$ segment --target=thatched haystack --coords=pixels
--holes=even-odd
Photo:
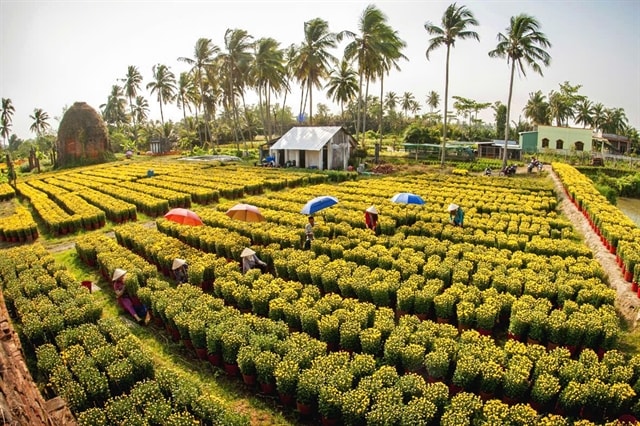
[[[84,102],[77,102],[66,111],[59,127],[57,143],[58,155],[58,167],[64,167],[86,165],[112,161],[114,157],[109,141],[107,128],[101,116],[90,106]]]

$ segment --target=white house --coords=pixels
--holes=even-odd
[[[345,170],[348,166],[348,161],[356,146],[356,140],[341,126],[328,127],[294,127],[282,136],[270,149],[271,155],[275,157],[276,164],[280,166],[288,165],[301,168],[312,168],[322,170]]]

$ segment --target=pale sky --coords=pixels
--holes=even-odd
[[[125,76],[129,64],[137,66],[143,77],[143,92],[151,107],[150,118],[160,120],[158,101],[145,88],[152,76],[152,65],[159,63],[169,66],[176,76],[190,67],[176,59],[180,56],[192,57],[197,38],[210,38],[217,46],[224,48],[223,35],[228,28],[246,29],[254,38],[273,37],[284,47],[302,42],[304,22],[317,17],[327,20],[331,31],[351,30],[358,33],[358,20],[367,5],[373,3],[386,14],[389,23],[407,44],[404,54],[410,60],[400,62],[401,71],[393,71],[385,79],[384,92],[394,91],[400,98],[404,92],[411,91],[427,113],[426,96],[432,89],[444,97],[445,46],[434,52],[427,61],[424,54],[430,37],[424,29],[426,20],[440,25],[441,18],[450,1],[303,1],[124,1],[58,1],[0,0],[0,97],[11,99],[15,108],[12,131],[23,139],[34,138],[29,129],[34,108],[41,108],[49,114],[51,127],[57,131],[63,107],[83,100],[96,109],[106,102],[112,86]],[[489,58],[488,51],[495,49],[497,32],[505,33],[511,17],[523,12],[536,17],[551,43],[551,64],[540,77],[529,69],[525,77],[515,78],[511,119],[517,121],[531,92],[541,90],[546,96],[564,81],[582,85],[581,94],[610,108],[623,107],[632,126],[640,130],[640,0],[568,1],[470,0],[457,3],[467,5],[479,22],[480,42],[473,40],[458,41],[451,52],[449,93],[482,102],[507,102],[509,71],[506,60]],[[294,86],[286,102],[296,114],[299,107],[300,87]],[[339,112],[339,108],[314,89],[314,112],[318,101],[327,104],[332,111]],[[175,107],[165,106],[165,119],[181,120],[182,113]],[[478,117],[493,123],[493,111],[488,109]],[[370,93],[379,96],[379,82],[370,86]],[[332,54],[342,58],[344,42]],[[254,104],[258,99],[252,95],[247,100]]]

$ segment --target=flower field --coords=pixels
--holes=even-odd
[[[183,343],[196,362],[208,363],[266,398],[273,397],[279,407],[304,419],[352,425],[487,424],[599,424],[630,414],[640,415],[640,357],[619,350],[620,320],[614,307],[616,291],[608,286],[606,275],[566,218],[557,212],[558,199],[551,181],[543,177],[521,179],[432,173],[354,179],[352,173],[337,177],[259,168],[215,167],[163,162],[149,167],[141,165],[102,166],[18,184],[18,195],[29,201],[49,235],[78,232],[75,248],[78,257],[108,280],[116,267],[128,270],[125,285],[152,309],[154,332]],[[91,295],[37,243],[5,250],[0,261],[0,276],[7,307],[36,353],[38,372],[47,387],[67,400],[81,424],[191,424],[197,418],[208,424],[246,424],[250,421],[188,380],[156,366],[119,319],[104,318],[91,304]],[[640,231],[593,189],[588,180],[568,165],[553,164],[567,192],[615,253],[632,286],[640,275]],[[302,250],[306,217],[298,212],[307,199],[332,194],[340,203],[317,214],[311,250]],[[267,221],[247,223],[230,219],[223,212],[240,201],[259,207]],[[189,206],[205,223],[198,227],[177,224],[160,217],[173,206]],[[239,267],[240,252],[249,245],[268,266],[267,274],[254,269],[243,275]],[[174,285],[170,265],[178,256],[189,263],[188,284]],[[0,222],[1,236],[14,235],[10,224],[33,221],[27,208]],[[381,214],[379,235],[365,228],[363,211],[373,203]],[[465,210],[465,228],[449,226],[446,205],[456,203]],[[398,191],[420,194],[426,205],[395,204],[388,200]],[[137,224],[136,211],[157,217],[155,230]],[[106,220],[118,223],[113,240],[97,230]]]

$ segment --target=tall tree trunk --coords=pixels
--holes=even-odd
[[[159,105],[160,103],[161,120],[162,126],[164,127],[163,109],[162,106],[163,102],[162,101],[162,97],[160,94]]]
[[[368,92],[370,79],[368,76],[366,80],[365,93],[363,105],[362,124],[362,140],[363,138],[362,144],[365,148],[366,146],[366,128],[367,108],[367,104]]]
[[[356,132],[355,139],[359,142],[360,121],[361,111],[362,90],[363,78],[363,72],[361,69],[359,77],[359,86],[357,103],[356,114]]]
[[[450,46],[447,44],[446,64],[445,85],[445,90],[443,127],[443,138],[441,152],[441,167],[444,167],[445,159],[447,132],[447,120],[448,112],[447,114],[448,102],[448,96],[449,74],[449,68]]]
[[[311,126],[313,125],[312,116],[313,107],[312,102],[313,104],[312,97],[312,84],[310,84],[308,85],[309,91],[309,107],[310,111],[309,118],[309,125]]]
[[[511,74],[510,78],[509,93],[508,98],[506,115],[505,132],[504,150],[503,157],[502,167],[503,169],[507,166],[508,150],[509,128],[509,122],[510,110],[512,98],[512,93],[514,77],[515,67],[515,61],[512,61]]]
[[[381,74],[380,102],[379,124],[379,149],[383,148],[382,147],[382,143],[383,135],[382,137],[383,119],[383,105],[384,107],[383,98],[384,74],[384,71]],[[378,158],[376,158],[376,162],[378,162]]]
[[[280,136],[284,133],[284,129],[285,111],[286,107],[287,93],[288,92],[285,88],[285,91],[283,101],[281,118],[280,125],[280,133],[279,131]],[[276,121],[277,119],[277,114],[276,116]]]

